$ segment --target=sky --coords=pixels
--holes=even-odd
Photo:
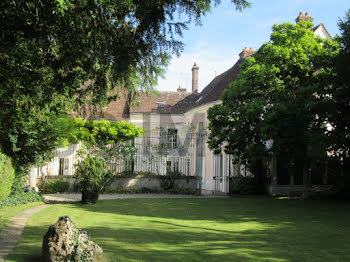
[[[253,6],[242,11],[236,11],[234,5],[228,0],[223,0],[219,6],[213,8],[210,13],[203,17],[201,26],[190,25],[188,30],[184,32],[183,36],[180,40],[185,44],[184,50],[179,58],[174,55],[165,75],[165,79],[159,79],[156,89],[160,91],[176,91],[179,85],[191,92],[192,79],[191,69],[195,61],[199,67],[199,80],[198,87],[199,91],[203,90],[206,85],[216,76],[222,73],[234,65],[244,47],[252,47],[255,51],[264,43],[269,41],[269,37],[271,33],[273,25],[285,22],[295,23],[295,19],[301,10],[304,13],[309,12],[315,25],[323,23],[332,36],[339,35],[340,33],[337,25],[339,18],[344,18],[346,11],[350,9],[350,2],[343,0],[249,0]]]

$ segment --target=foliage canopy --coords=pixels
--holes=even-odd
[[[80,118],[75,118],[73,131],[71,134],[71,141],[74,142],[82,141],[89,147],[102,147],[114,144],[122,143],[133,139],[143,134],[144,132],[142,128],[137,127],[133,124],[125,121],[114,122],[105,120],[97,121],[84,120]]]
[[[329,120],[335,128],[332,134],[333,146],[333,150],[338,152],[338,154],[343,157],[350,157],[350,99],[349,101],[350,93],[350,19],[350,10],[346,12],[344,19],[340,20],[338,24],[341,34],[341,36],[337,39],[340,44],[340,50],[336,65],[338,75],[337,82],[332,94],[334,104],[332,110],[329,115]]]
[[[83,159],[77,165],[75,176],[77,180],[76,186],[82,193],[82,200],[84,203],[91,202],[96,202],[99,192],[105,189],[112,181],[121,162],[127,156],[130,160],[134,151],[133,143],[133,139],[143,134],[143,129],[138,127],[128,122],[122,121],[118,122],[104,121],[92,121],[74,118],[74,130],[71,135],[71,142],[83,141],[83,146],[80,150],[80,155]]]
[[[329,126],[327,113],[333,105],[332,94],[336,76],[335,60],[339,52],[339,42],[314,36],[311,22],[303,21],[295,25],[290,23],[274,25],[270,40],[266,43],[251,57],[247,57],[241,65],[240,73],[238,77],[222,95],[222,103],[209,109],[208,114],[210,125],[209,147],[218,151],[224,149],[226,153],[235,155],[241,160],[249,162],[255,157],[267,156],[270,150],[276,155],[285,156],[288,165],[304,168],[309,166],[311,160],[325,158],[327,151],[331,146],[329,137],[333,130]],[[273,140],[273,146],[269,151],[265,145],[267,140]]]
[[[209,11],[212,5],[219,4],[219,0],[200,0],[190,1],[176,0],[148,1],[130,0],[50,0],[46,1],[34,0],[23,1],[14,0],[0,2],[0,81],[1,85],[0,104],[4,106],[0,113],[0,145],[4,153],[12,158],[16,168],[28,166],[51,152],[57,145],[57,139],[62,133],[58,132],[57,125],[63,115],[64,118],[67,110],[81,110],[87,104],[95,105],[94,110],[118,96],[118,92],[112,91],[116,86],[128,90],[132,96],[136,94],[135,89],[140,88],[150,90],[164,71],[172,53],[179,54],[184,46],[177,38],[192,20],[199,23],[201,17]],[[232,0],[238,10],[250,6],[246,0]]]

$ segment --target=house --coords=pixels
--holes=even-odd
[[[103,108],[103,115],[94,115],[94,119],[104,119],[112,121],[128,121],[146,130],[146,136],[134,140],[138,153],[132,163],[124,161],[121,168],[123,170],[132,168],[133,171],[148,171],[161,175],[177,170],[188,176],[195,176],[199,179],[198,187],[204,193],[228,193],[229,187],[229,176],[237,175],[242,171],[239,167],[232,165],[231,157],[225,154],[215,155],[208,147],[206,142],[208,129],[207,111],[209,107],[221,102],[220,97],[224,89],[228,88],[230,82],[235,80],[239,72],[239,66],[246,57],[254,53],[253,49],[244,48],[237,62],[225,72],[215,77],[202,91],[198,92],[199,67],[194,63],[192,70],[192,92],[180,87],[176,91],[158,92],[158,94],[150,94],[140,91],[134,101],[130,103],[130,97],[119,89],[119,98]],[[77,151],[80,145],[73,145],[66,148],[56,149],[53,161],[43,167],[32,167],[31,172],[31,184],[35,183],[36,177],[74,175],[74,165],[77,161]],[[86,118],[93,118],[90,114]]]
[[[331,36],[324,25],[322,23],[312,28],[312,30],[316,36],[318,36],[324,39],[328,39],[327,38],[332,40],[332,38]],[[296,23],[298,23],[301,21],[306,21],[313,22],[313,19],[307,11],[304,16],[304,12],[300,12],[298,16],[295,20]]]
[[[159,92],[158,95],[138,91],[138,96],[133,99],[121,90],[118,90],[121,97],[103,108],[103,115],[94,116],[94,119],[104,119],[112,121],[125,120],[145,129],[146,133],[144,137],[135,139],[135,145],[138,152],[135,159],[121,162],[121,170],[146,171],[162,175],[175,170],[189,176],[196,176],[198,180],[198,187],[202,193],[229,193],[229,178],[248,172],[241,165],[232,165],[232,157],[224,153],[214,154],[208,147],[206,142],[208,130],[207,109],[220,102],[220,97],[224,89],[228,88],[230,83],[236,79],[239,73],[239,67],[246,57],[255,54],[254,49],[245,47],[239,55],[239,59],[231,68],[214,78],[202,91],[198,93],[199,68],[195,62],[192,68],[192,89],[190,93],[186,89],[179,87],[176,91]],[[74,145],[64,149],[58,149],[54,152],[56,156],[52,162],[45,166],[32,168],[31,173],[31,181],[35,182],[37,177],[49,175],[57,176],[62,175],[74,175],[74,164],[77,160],[76,153],[79,145]],[[313,28],[314,34],[324,38],[332,38],[322,23],[321,24]],[[272,194],[277,186],[277,179],[276,166],[274,163],[271,184],[276,186],[270,186]],[[313,21],[308,12],[304,15],[301,11],[295,22],[304,20]]]

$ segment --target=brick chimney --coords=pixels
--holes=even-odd
[[[307,11],[305,14],[305,16],[303,12],[300,12],[298,17],[295,19],[296,23],[299,23],[301,21],[306,21],[313,22],[313,19]]]
[[[192,93],[198,93],[198,70],[199,68],[195,62],[192,68]]]
[[[313,19],[307,11],[305,14],[305,20],[311,22],[313,22]]]
[[[177,92],[186,92],[187,91],[186,88],[182,88],[180,84],[178,88],[177,87]]]
[[[253,55],[255,52],[253,49],[253,48],[248,49],[246,46],[240,54],[239,53],[240,58],[245,58],[245,57]]]

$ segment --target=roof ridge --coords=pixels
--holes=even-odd
[[[177,94],[191,94],[191,92],[185,91],[180,91],[182,92],[176,91],[161,91],[155,90],[156,93],[170,93]],[[143,92],[142,93],[151,95],[156,94],[154,93],[148,93],[141,90],[137,91],[139,92]]]
[[[217,76],[203,89],[201,93],[208,87],[213,83],[213,86],[207,90],[206,94],[201,95],[203,96],[201,100],[202,100],[208,96],[217,86],[218,83],[216,83],[214,84],[215,81],[220,81],[229,71],[234,69],[237,65],[239,65],[244,58],[239,58],[236,62],[235,64],[225,71],[219,75]]]
[[[333,41],[333,38],[329,32],[328,31],[326,27],[323,23],[320,23],[320,24],[312,28],[311,30],[314,32],[320,27],[324,27],[323,28],[328,35],[331,41],[332,39]]]

